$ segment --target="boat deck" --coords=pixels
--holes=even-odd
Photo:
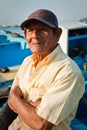
[[[11,71],[4,73],[0,72],[0,82],[3,83],[11,81],[13,81],[16,74],[20,66],[12,66],[14,67],[9,67],[9,70]]]

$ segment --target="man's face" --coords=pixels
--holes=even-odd
[[[48,54],[54,49],[57,44],[58,39],[58,35],[56,33],[54,34],[53,30],[51,30],[53,29],[40,22],[35,22],[37,21],[33,22],[32,22],[30,26],[27,27],[26,32],[26,39],[29,46],[33,54],[46,54],[44,53]]]

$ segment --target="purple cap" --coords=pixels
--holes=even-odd
[[[56,15],[52,12],[46,9],[41,9],[37,10],[31,14],[30,14],[26,20],[21,23],[20,27],[24,30],[25,27],[29,26],[30,23],[32,23],[32,21],[36,20],[41,22],[47,25],[52,28],[58,28],[58,21]]]

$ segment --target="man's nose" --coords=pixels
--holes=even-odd
[[[37,29],[33,29],[33,31],[32,35],[34,36],[38,35],[39,31]]]

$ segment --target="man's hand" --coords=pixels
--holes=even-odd
[[[22,92],[20,88],[18,87],[20,86],[16,86],[12,91],[12,93],[16,94],[16,96],[21,97],[22,97]]]
[[[41,102],[41,99],[37,100],[39,101],[33,102],[31,101],[28,103],[36,108]]]
[[[20,99],[22,96],[22,92],[20,88],[18,87],[20,86],[16,86],[15,88],[11,90],[9,95],[8,102],[9,107],[15,112],[17,113],[17,104],[18,106],[17,101],[18,97]]]

